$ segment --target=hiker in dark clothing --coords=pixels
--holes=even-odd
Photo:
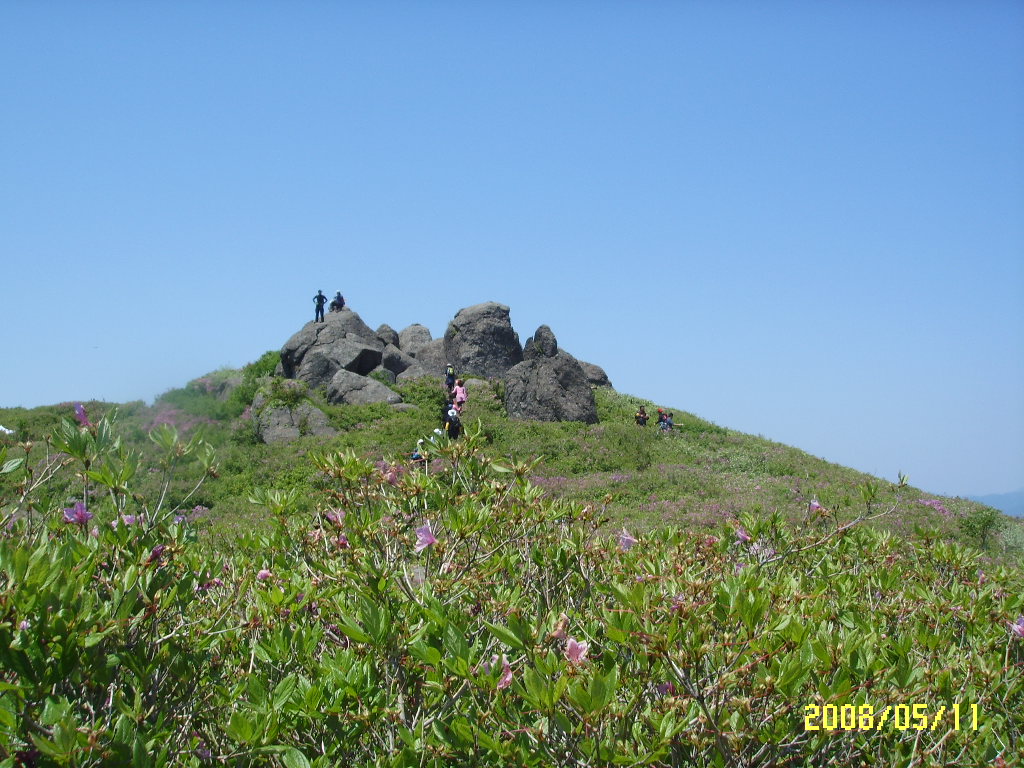
[[[447,424],[449,412],[455,408],[455,400],[449,395],[442,409],[441,417],[443,427]]]
[[[642,426],[646,426],[650,416],[646,412],[644,406],[640,406],[638,411],[635,415],[635,421],[637,425]]]
[[[339,290],[329,304],[329,311],[334,312],[341,311],[345,306],[345,301]]]
[[[446,389],[451,393],[455,384],[456,379],[455,376],[455,371],[453,365],[449,363],[446,367],[445,380]]]
[[[457,410],[453,407],[448,413],[446,418],[445,429],[450,439],[454,440],[459,438],[462,426]]]
[[[315,318],[314,322],[324,322],[324,306],[327,302],[327,297],[324,295],[322,290],[318,290],[317,296],[312,297],[316,307],[315,312]]]

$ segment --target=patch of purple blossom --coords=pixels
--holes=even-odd
[[[79,501],[75,503],[73,507],[64,509],[64,521],[67,523],[76,524],[84,526],[93,518],[93,514],[88,511],[84,502]]]
[[[81,426],[85,427],[89,427],[93,426],[89,419],[84,405],[80,402],[76,402],[74,405],[74,409],[75,417]]]
[[[918,499],[916,503],[931,507],[943,515],[948,517],[951,514],[939,499]]]

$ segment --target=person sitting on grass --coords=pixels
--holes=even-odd
[[[642,426],[646,426],[649,419],[649,415],[645,412],[645,407],[641,405],[638,411],[635,415],[635,421],[637,425]]]

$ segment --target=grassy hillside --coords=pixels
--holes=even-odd
[[[634,425],[632,416],[641,404],[651,411],[659,404],[606,389],[596,390],[600,424],[512,422],[503,411],[500,382],[482,382],[472,390],[463,418],[470,431],[479,431],[487,454],[512,462],[536,462],[529,479],[552,498],[595,507],[607,526],[641,531],[666,526],[706,531],[746,513],[761,516],[777,512],[795,524],[805,519],[810,502],[816,501],[844,522],[863,511],[865,486],[873,488],[872,505],[897,507],[876,523],[904,537],[926,534],[976,545],[994,557],[1017,559],[1024,549],[1024,524],[967,499],[940,497],[912,487],[901,488],[898,497],[889,483],[809,455],[795,448],[724,428],[675,407],[675,429],[668,434]],[[422,380],[398,388],[406,402],[418,406],[418,410],[398,412],[386,405],[331,406],[320,393],[280,386],[281,380],[268,378],[279,359],[274,351],[244,369],[215,371],[161,396],[151,407],[139,402],[117,405],[94,402],[84,404],[92,416],[114,415],[128,445],[152,460],[156,448],[146,435],[161,424],[173,425],[183,436],[199,435],[216,449],[220,475],[194,495],[208,533],[222,547],[259,520],[249,498],[253,488],[307,491],[316,476],[304,459],[310,454],[347,448],[370,460],[404,463],[418,440],[436,429],[444,394],[438,381]],[[294,405],[306,398],[325,411],[340,434],[332,439],[308,437],[289,444],[263,445],[256,433],[249,404],[261,388],[273,405]],[[5,442],[33,441],[36,461],[46,453],[45,436],[72,411],[70,403],[33,409],[0,409],[0,423],[18,431]],[[186,471],[173,481],[183,490],[194,479]]]
[[[132,402],[117,409],[91,402],[71,420],[71,406],[0,412],[23,442],[0,448],[0,768],[19,766],[423,766],[834,766],[1016,765],[1024,745],[1024,572],[1009,564],[1017,545],[977,505],[928,497],[902,484],[894,488],[787,448],[682,416],[679,433],[661,436],[630,423],[635,399],[602,391],[597,426],[509,423],[490,384],[473,393],[468,417],[481,423],[465,440],[428,442],[423,468],[396,457],[433,428],[439,391],[424,381],[403,391],[421,410],[400,412],[381,406],[327,408],[339,437],[273,446],[257,444],[241,398],[233,399],[224,381],[294,404],[307,395],[263,380],[264,362],[247,370],[204,377],[148,406]],[[987,552],[943,539],[975,539]]]

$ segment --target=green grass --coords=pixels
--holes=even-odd
[[[674,407],[676,429],[665,435],[652,423],[641,429],[632,418],[640,404],[654,412],[654,402],[604,388],[595,390],[599,424],[516,422],[505,415],[500,381],[473,387],[462,418],[468,430],[480,430],[487,454],[511,462],[540,461],[531,478],[550,498],[599,509],[607,525],[641,531],[660,527],[710,529],[743,514],[769,515],[777,512],[793,523],[802,520],[813,498],[846,520],[862,512],[861,488],[869,481],[879,485],[878,506],[896,504],[896,493],[888,483],[810,455],[795,448],[725,428]],[[419,440],[438,426],[445,393],[438,380],[422,379],[394,387],[415,410],[397,411],[385,404],[330,405],[322,393],[292,386],[270,376],[280,357],[272,351],[242,369],[216,371],[160,396],[153,405],[85,403],[91,418],[116,411],[125,443],[151,459],[155,449],[146,436],[157,423],[172,423],[185,435],[201,433],[219,452],[220,476],[206,485],[196,501],[212,510],[205,524],[214,541],[225,542],[255,523],[258,515],[248,500],[250,488],[310,489],[315,481],[305,459],[310,454],[347,449],[372,460],[405,461]],[[922,530],[980,547],[995,557],[1017,557],[1024,544],[1023,525],[970,501],[938,497],[916,488],[904,488],[898,511],[876,523],[908,539]],[[262,445],[245,410],[261,388],[277,406],[307,400],[323,410],[340,434],[330,439],[307,437],[289,444]],[[0,422],[18,431],[4,441],[15,452],[18,441],[34,440],[33,459],[46,455],[45,436],[64,418],[71,418],[70,404],[29,409],[0,409]],[[949,516],[916,502],[921,499],[941,498]],[[195,480],[187,471],[173,481],[181,489]],[[13,492],[9,478],[0,476],[0,492]],[[225,392],[225,382],[238,384]]]

